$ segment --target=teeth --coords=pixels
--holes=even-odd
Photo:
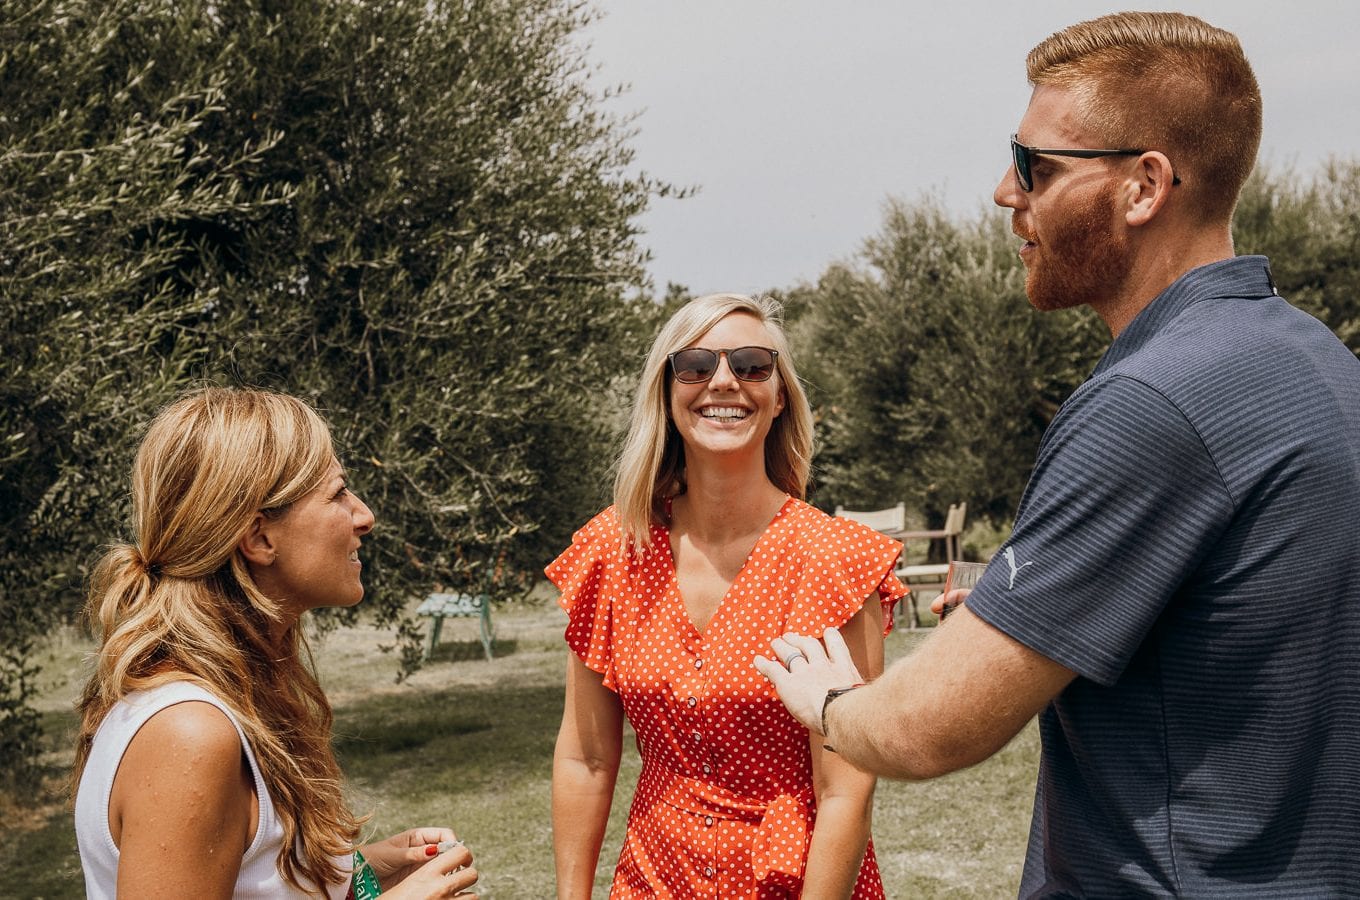
[[[701,415],[706,418],[729,420],[741,420],[747,417],[748,413],[746,410],[736,407],[706,407],[701,410]]]

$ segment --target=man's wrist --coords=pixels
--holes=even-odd
[[[832,701],[845,694],[864,686],[864,681],[847,687],[828,690],[823,701],[821,712],[821,734],[829,740],[828,711]],[[835,752],[834,747],[828,742],[823,745],[824,749]]]

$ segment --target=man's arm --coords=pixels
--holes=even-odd
[[[1000,749],[1077,676],[1074,672],[1024,646],[971,613],[963,604],[912,655],[895,663],[877,681],[843,695],[826,708],[827,742],[846,760],[865,771],[889,777],[916,780],[939,776],[980,762]],[[822,715],[827,691],[856,684],[861,679],[838,632],[827,630],[825,647],[816,638],[790,635],[775,642],[776,661],[757,657],[756,667],[771,680],[789,711],[814,732],[822,733]],[[808,663],[795,659],[790,673],[776,659],[788,657],[795,648],[807,655]]]

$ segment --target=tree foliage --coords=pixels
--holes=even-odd
[[[1289,170],[1277,173],[1259,166],[1245,188],[1234,219],[1234,241],[1238,253],[1261,253],[1270,257],[1272,271],[1280,294],[1326,323],[1352,351],[1360,355],[1360,161],[1331,160],[1308,180]]]
[[[1023,274],[1005,216],[997,212],[970,222],[948,217],[934,200],[926,198],[917,203],[889,202],[880,233],[866,241],[855,262],[831,267],[815,286],[792,291],[788,299],[795,320],[792,330],[816,409],[821,450],[817,459],[818,502],[874,509],[903,500],[937,525],[949,503],[967,500],[973,513],[1000,519],[1011,513],[1023,487],[1040,436],[1063,398],[1087,375],[1100,351],[1103,328],[1095,317],[1082,310],[1050,316],[1034,316],[1023,294]]]
[[[889,201],[880,233],[869,238],[853,261],[830,267],[816,283],[787,294],[793,337],[816,409],[821,449],[817,458],[818,503],[875,509],[903,500],[937,526],[950,502],[967,501],[971,510],[1001,523],[1014,513],[1043,433],[1062,401],[1086,378],[1110,340],[1104,325],[1087,309],[1040,314],[1031,311],[1023,292],[1024,275],[1005,212],[992,211],[970,220],[951,219],[929,196],[914,203]],[[1333,161],[1310,179],[1260,168],[1245,188],[1233,226],[1237,251],[1268,254],[1280,293],[1324,322],[1360,354],[1360,163]]]
[[[141,429],[157,408],[186,387],[205,382],[267,386],[308,397],[331,418],[353,484],[380,517],[366,551],[368,604],[415,646],[408,601],[433,587],[480,588],[534,573],[607,496],[607,469],[631,378],[658,323],[686,294],[676,286],[659,305],[627,300],[644,281],[635,218],[667,185],[631,171],[628,123],[607,116],[574,34],[590,13],[576,0],[0,0],[0,410],[0,759],[11,766],[34,757],[37,719],[27,704],[36,672],[31,655],[44,629],[77,609],[85,569],[126,520],[128,466]],[[817,502],[879,507],[902,499],[934,521],[956,499],[997,520],[1012,514],[1044,426],[1098,358],[1108,335],[1088,311],[1033,315],[1004,213],[956,220],[930,199],[888,204],[882,228],[856,258],[787,293],[790,329],[818,414]],[[1335,161],[1312,180],[1260,170],[1247,187],[1235,222],[1238,251],[1269,253],[1282,294],[1321,317],[1360,353],[1360,165]]]
[[[0,499],[5,527],[0,538],[0,750],[6,760],[31,756],[33,718],[25,712],[33,636],[77,607],[85,568],[126,519],[127,472],[140,429],[158,407],[187,386],[205,382],[266,386],[307,397],[331,418],[352,482],[380,518],[365,555],[369,602],[386,622],[402,618],[408,600],[434,587],[483,587],[536,569],[600,501],[615,419],[602,410],[602,389],[627,369],[611,338],[635,330],[638,308],[623,298],[644,279],[634,219],[668,185],[629,172],[628,124],[605,114],[585,59],[571,38],[589,14],[576,0],[0,0],[0,323],[7,341],[0,365]]]

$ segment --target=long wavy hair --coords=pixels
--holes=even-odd
[[[729,314],[744,313],[754,316],[766,327],[772,349],[777,350],[776,377],[785,394],[785,408],[775,419],[765,442],[765,470],[772,483],[793,497],[805,498],[812,457],[813,420],[806,394],[795,370],[792,355],[782,324],[782,308],[773,298],[721,293],[696,298],[679,309],[661,329],[648,354],[632,406],[629,428],[618,460],[614,489],[614,502],[627,545],[644,552],[650,545],[650,527],[664,520],[665,502],[684,490],[684,446],[670,418],[668,354],[690,346]]]
[[[231,707],[249,740],[285,833],[277,866],[286,880],[304,892],[346,878],[333,858],[350,852],[361,824],[344,803],[339,768],[331,746],[332,710],[312,671],[310,652],[297,622],[277,636],[282,619],[281,603],[260,593],[237,546],[257,512],[279,518],[321,481],[334,457],[330,431],[316,412],[297,398],[265,391],[209,388],[185,395],[162,411],[150,425],[135,458],[132,489],[134,541],[111,546],[91,575],[86,614],[101,637],[95,669],[77,705],[81,716],[73,788],[78,786],[97,729],[112,706],[128,693],[182,680],[198,684]]]

